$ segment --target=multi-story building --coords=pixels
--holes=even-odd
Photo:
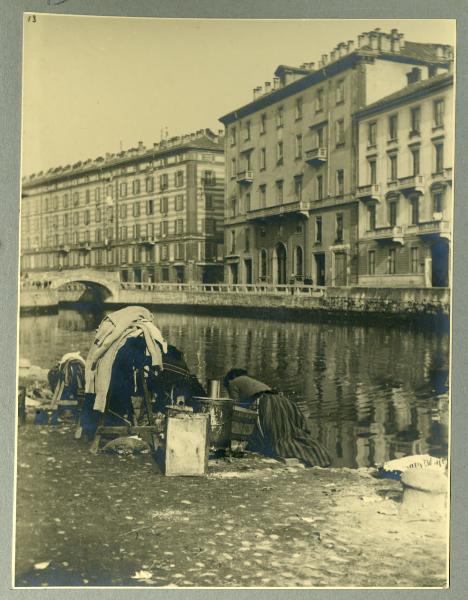
[[[21,265],[23,273],[49,271],[88,267],[96,269],[119,271],[122,281],[163,281],[176,282],[197,281],[210,282],[223,279],[224,139],[207,129],[156,143],[148,150],[141,144],[136,148],[35,174],[23,179],[21,217]]]
[[[421,79],[422,72],[416,67],[412,72],[411,82],[407,87],[372,104],[356,113],[359,140],[358,157],[359,239],[359,285],[412,287],[449,286],[449,262],[452,214],[452,178],[454,135],[454,115],[453,75],[442,75]]]
[[[323,55],[319,63],[304,63],[300,68],[279,66],[272,84],[266,81],[264,90],[255,88],[253,101],[221,117],[226,130],[225,142],[226,156],[225,266],[227,281],[247,283],[262,281],[280,284],[296,279],[319,285],[349,285],[358,281],[358,201],[356,197],[356,135],[353,113],[404,87],[409,73],[418,68],[424,77],[448,71],[452,58],[452,48],[444,45],[423,44],[408,41],[395,29],[388,34],[377,30],[359,35],[357,45],[352,41],[338,44],[329,56]]]

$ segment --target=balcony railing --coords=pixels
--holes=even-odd
[[[414,175],[398,178],[398,187],[401,191],[405,191],[409,192],[413,191],[424,192],[424,177],[421,175]]]
[[[287,295],[322,296],[324,293],[324,286],[306,285],[299,281],[295,285],[263,283],[253,284],[227,284],[221,283],[209,284],[187,283],[183,284],[175,283],[131,282],[121,282],[122,289],[129,290],[136,290],[156,292],[164,292],[175,291],[193,293],[201,293],[232,294],[236,295],[245,294],[260,294]]]
[[[447,182],[447,183],[452,181],[452,168],[444,168],[442,171],[433,173],[432,178],[434,182]]]
[[[430,221],[420,222],[419,224],[414,226],[410,226],[409,230],[413,229],[417,231],[418,234],[423,235],[428,235],[447,234],[451,232],[450,222],[445,220],[432,220]]]
[[[378,227],[373,230],[369,230],[363,233],[363,239],[371,240],[392,241],[397,241],[401,242],[403,234],[403,228],[400,226],[386,226],[384,227]]]
[[[322,164],[327,161],[327,147],[319,147],[314,149],[308,150],[305,153],[305,162],[312,165]]]
[[[253,172],[250,170],[245,170],[243,171],[238,173],[237,176],[237,182],[241,184],[248,184],[252,183],[253,179]]]
[[[370,200],[381,201],[381,186],[377,184],[370,184],[368,185],[358,186],[357,191],[357,197],[363,200]]]
[[[262,220],[268,218],[281,217],[288,214],[301,213],[308,217],[308,207],[306,202],[300,200],[296,200],[292,202],[262,208],[250,211],[245,217],[245,221],[253,221]]]
[[[138,244],[147,245],[154,245],[156,241],[156,237],[153,235],[142,234],[137,241]]]

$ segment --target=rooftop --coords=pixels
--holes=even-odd
[[[78,175],[115,166],[123,165],[130,162],[142,162],[190,149],[224,150],[224,139],[222,130],[217,135],[209,129],[201,129],[196,132],[163,140],[149,148],[144,147],[143,142],[139,142],[137,147],[130,148],[117,153],[108,153],[93,159],[89,158],[83,161],[79,161],[71,165],[53,167],[46,171],[41,171],[22,178],[23,185],[33,185],[71,175]]]

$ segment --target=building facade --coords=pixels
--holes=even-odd
[[[122,281],[212,282],[223,280],[224,139],[209,130],[201,130],[196,133],[161,141],[148,150],[141,144],[136,148],[35,174],[23,179],[21,214],[21,273],[36,273],[88,267],[119,272]]]
[[[448,71],[452,58],[452,47],[409,42],[395,29],[388,34],[376,30],[360,35],[356,44],[352,41],[339,44],[329,55],[323,55],[319,63],[304,63],[300,68],[279,66],[272,84],[266,81],[264,89],[255,88],[253,101],[219,119],[225,125],[226,191],[225,228],[225,279],[229,282],[250,283],[265,282],[280,284],[298,280],[318,285],[337,286],[357,284],[359,274],[359,201],[356,196],[357,177],[356,160],[357,133],[353,113],[406,86],[409,73],[417,67],[426,78]]]
[[[441,75],[420,80],[421,73],[414,69],[413,74],[415,80],[402,90],[368,106],[356,114],[359,140],[358,153],[359,245],[359,284],[368,286],[409,287],[449,286],[449,272],[453,201],[452,196],[452,182],[454,135],[454,116],[453,75]]]

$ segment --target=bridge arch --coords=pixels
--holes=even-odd
[[[65,272],[55,275],[50,278],[50,290],[59,290],[70,284],[77,283],[83,284],[87,287],[96,290],[101,298],[107,300],[115,296],[120,287],[118,274],[108,273],[104,274],[99,272],[84,271],[78,271],[71,272]]]

